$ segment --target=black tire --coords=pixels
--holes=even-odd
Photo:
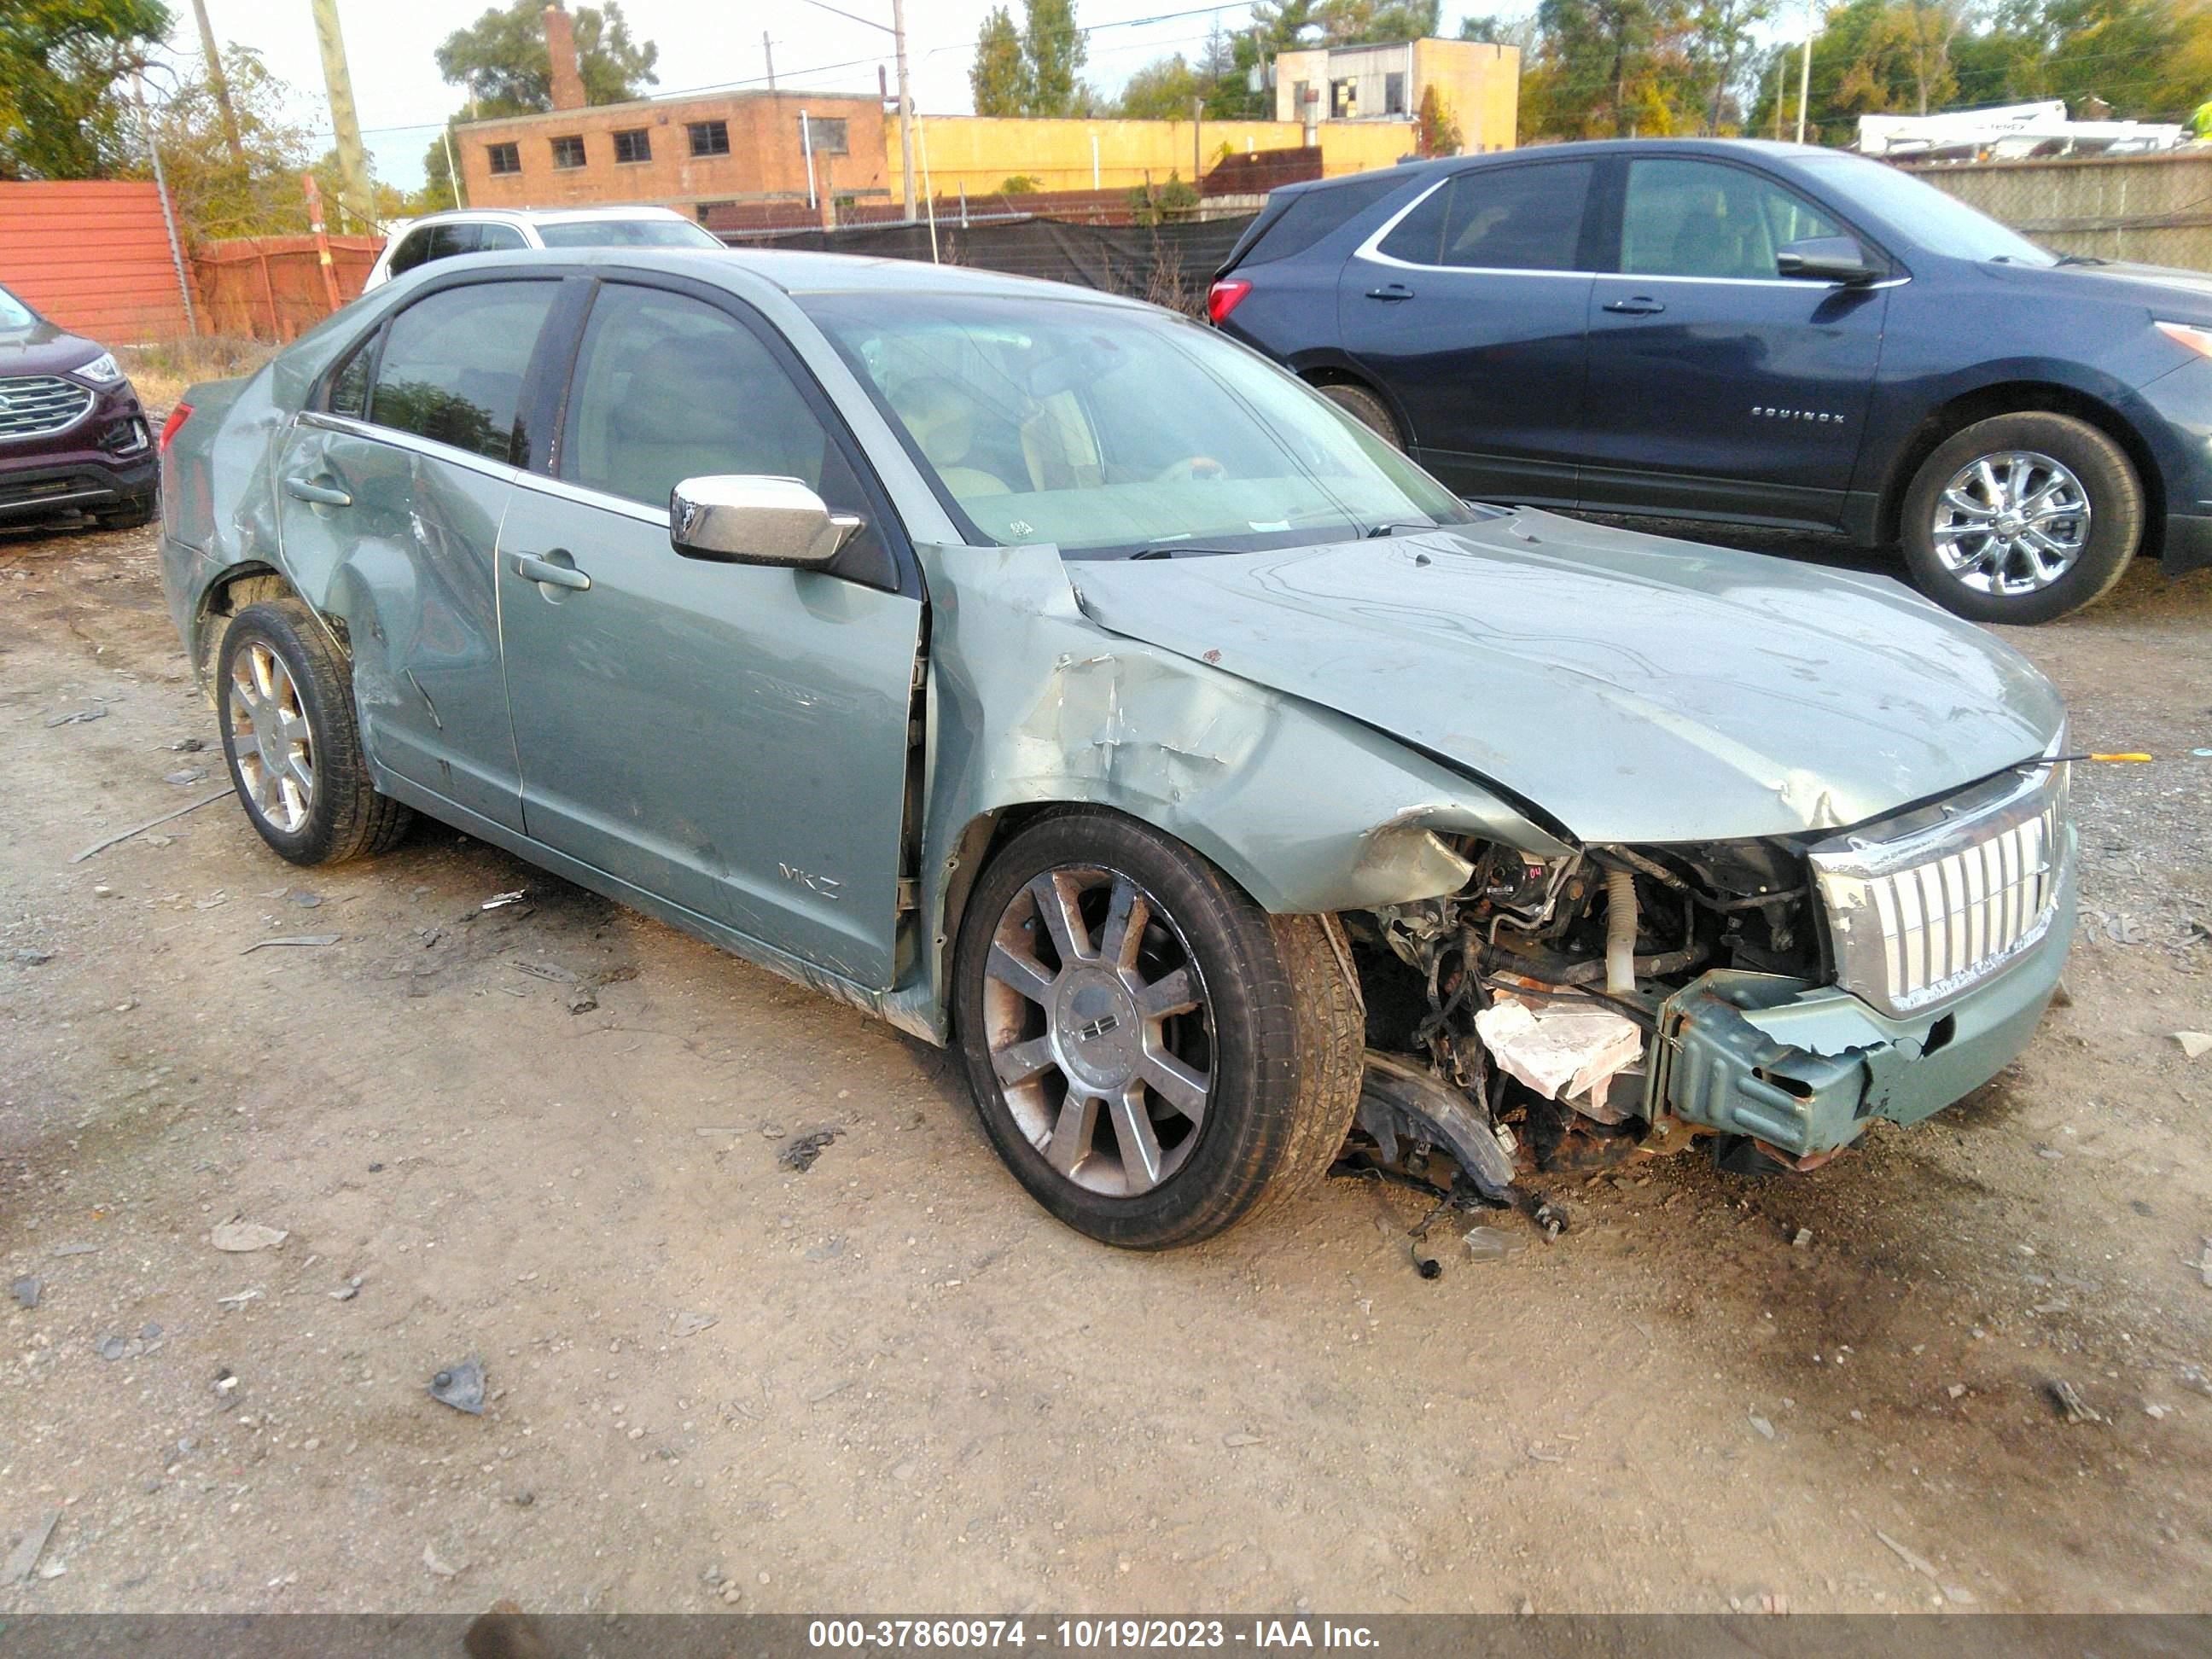
[[[413,817],[410,808],[374,790],[362,746],[351,690],[349,665],[325,635],[304,602],[289,597],[248,605],[230,619],[219,651],[216,689],[225,761],[250,822],[271,848],[291,863],[305,866],[331,864],[387,850],[403,837]],[[292,693],[269,699],[304,718],[303,756],[313,786],[297,803],[279,798],[266,808],[255,796],[267,760],[247,718],[240,664],[250,683],[263,663],[261,652],[280,661]],[[295,805],[301,809],[297,823],[278,821]]]
[[[1364,1009],[1340,931],[1322,917],[1270,917],[1209,860],[1148,826],[1114,812],[1081,808],[1044,817],[1015,835],[992,859],[968,902],[956,951],[955,1036],[986,1132],[1015,1176],[1047,1210],[1076,1231],[1116,1247],[1155,1250],[1194,1243],[1273,1208],[1319,1179],[1339,1152],[1357,1107],[1363,1058]],[[1128,878],[1152,909],[1145,938],[1165,932],[1195,968],[1212,1013],[1206,1020],[1210,1097],[1177,1166],[1147,1191],[1108,1196],[1057,1170],[1017,1119],[996,1073],[987,1023],[986,969],[995,934],[1020,895],[1045,873],[1079,866]]]
[[[152,520],[157,510],[155,498],[149,497],[142,500],[127,502],[115,508],[97,513],[93,515],[95,524],[103,531],[119,531],[141,527]]]
[[[2142,485],[2123,448],[2106,434],[2078,418],[2045,411],[2026,411],[1977,421],[1938,446],[1916,474],[1902,503],[1901,533],[1905,556],[1917,586],[1948,611],[1980,623],[2031,624],[2050,621],[2097,602],[2117,583],[2141,542],[2147,509]],[[2012,453],[2041,455],[2062,464],[2078,480],[2088,508],[2088,534],[2070,566],[2045,586],[2012,595],[1977,589],[1946,567],[1938,551],[1936,520],[1943,491],[1954,478],[1979,459]]]
[[[1403,452],[1406,447],[1394,416],[1382,398],[1364,386],[1346,382],[1322,383],[1316,389],[1325,397],[1353,416],[1395,449]]]

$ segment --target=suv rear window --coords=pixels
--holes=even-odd
[[[1359,176],[1338,185],[1307,191],[1294,198],[1279,217],[1268,224],[1237,264],[1252,265],[1281,259],[1304,251],[1407,182],[1403,175],[1384,171]]]
[[[1577,269],[1585,211],[1594,167],[1587,161],[1475,169],[1462,173],[1420,202],[1382,241],[1377,251],[1393,258],[1425,266],[1565,271]]]

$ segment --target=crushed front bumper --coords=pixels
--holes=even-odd
[[[1851,1142],[1875,1118],[1911,1125],[1951,1104],[1990,1079],[2026,1047],[2058,982],[2076,922],[2071,847],[2068,847],[2050,928],[2035,947],[1987,980],[1937,1006],[1904,1019],[1887,1017],[1848,991],[1785,977],[1726,970],[1707,973],[1663,1005],[1647,1103],[1653,1123],[1749,1136],[1792,1161],[1814,1161]]]

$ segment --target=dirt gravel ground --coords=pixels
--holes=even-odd
[[[1804,1176],[1756,1182],[1683,1158],[1557,1185],[1574,1230],[1480,1265],[1440,1232],[1441,1280],[1416,1277],[1404,1237],[1415,1203],[1339,1182],[1271,1222],[1170,1256],[1117,1255],[1060,1229],[1028,1202],[993,1158],[941,1054],[435,826],[375,862],[302,872],[271,856],[225,800],[73,864],[77,850],[221,785],[212,726],[161,610],[150,533],[0,539],[0,1280],[40,1280],[34,1308],[0,1292],[0,1560],[53,1522],[1,1610],[478,1610],[505,1595],[532,1609],[2168,1610],[2212,1605],[2212,1056],[2191,1063],[2171,1033],[2212,1025],[2212,575],[2174,584],[2141,568],[2097,611],[2018,637],[2069,694],[2081,745],[2154,751],[2154,766],[2089,769],[2076,785],[2088,853],[2070,994],[2016,1067],[1957,1109]],[[473,1354],[487,1370],[481,1417],[432,1401],[432,1374]],[[274,1249],[219,1252],[210,1232],[234,1218],[288,1233]],[[779,1163],[793,1136],[836,1131],[809,1170]],[[2063,1381],[2092,1416],[2069,1422],[2050,1394]]]

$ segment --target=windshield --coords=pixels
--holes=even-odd
[[[30,328],[36,320],[35,313],[5,289],[0,287],[0,330],[13,331]]]
[[[1345,540],[1397,528],[1466,522],[1473,516],[1449,491],[1322,398],[1249,351],[1196,325],[1163,313],[1044,298],[872,293],[799,296],[802,306],[843,355],[970,533],[1001,545],[1052,542],[1068,557],[1114,557],[1250,550]]]
[[[1836,155],[1806,160],[1804,166],[1833,174],[1838,191],[1935,252],[1962,259],[2046,266],[2057,264],[2056,256],[1965,203],[1891,165],[1863,157]]]
[[[543,246],[550,249],[604,246],[721,247],[723,244],[702,227],[682,219],[596,219],[539,224],[538,230]]]

